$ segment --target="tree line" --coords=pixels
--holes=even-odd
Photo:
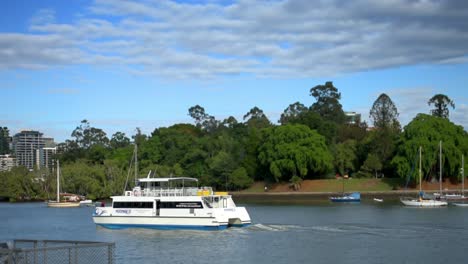
[[[468,153],[468,139],[466,130],[449,120],[449,108],[455,109],[455,103],[446,95],[438,94],[428,100],[428,104],[433,107],[430,114],[419,113],[406,127],[401,128],[398,118],[399,114],[397,108],[389,96],[383,93],[375,101],[370,111],[371,126],[360,120],[351,123],[340,104],[341,94],[331,81],[311,88],[308,94],[316,100],[310,107],[298,102],[292,103],[284,110],[277,124],[273,124],[259,107],[253,107],[239,120],[231,116],[223,120],[218,120],[201,106],[196,105],[188,109],[188,115],[194,120],[194,124],[176,124],[169,127],[156,128],[150,135],[143,134],[137,127],[135,134],[130,137],[121,132],[114,133],[109,139],[103,130],[92,126],[86,119],[71,133],[71,138],[58,145],[58,158],[61,162],[64,191],[87,195],[91,199],[107,197],[122,193],[127,178],[133,169],[131,161],[135,143],[138,147],[139,176],[144,177],[149,170],[153,171],[157,177],[185,176],[198,178],[201,185],[212,186],[218,190],[242,190],[252,185],[255,180],[269,183],[288,182],[297,187],[302,180],[332,178],[338,174],[356,177],[401,177],[414,184],[418,181],[416,163],[419,145],[423,148],[423,170],[426,180],[437,176],[437,153],[439,141],[443,141],[443,164],[444,178],[456,181],[460,179],[461,155]],[[0,195],[20,199],[25,197],[44,198],[54,191],[54,174],[48,171],[29,172],[22,168],[16,168],[9,172],[2,173],[6,183],[0,189]]]

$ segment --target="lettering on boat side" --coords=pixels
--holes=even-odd
[[[177,208],[202,208],[201,204],[196,202],[178,202],[180,203],[176,203],[175,206]]]
[[[131,210],[127,209],[118,209],[114,211],[117,213],[126,214],[130,214],[131,212]]]

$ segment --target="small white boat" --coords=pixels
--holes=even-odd
[[[439,207],[446,206],[449,204],[445,201],[436,200],[432,199],[416,198],[401,198],[400,200],[403,204],[407,206],[418,207]]]
[[[86,200],[80,201],[80,205],[87,206],[94,206],[94,204],[92,200],[88,199]]]
[[[453,205],[459,207],[468,207],[468,203],[458,202],[453,202],[455,203],[450,203]]]
[[[378,198],[374,198],[372,199],[376,202],[383,202],[383,199]]]
[[[330,197],[330,200],[333,202],[360,202],[360,194],[359,192],[355,192],[348,195],[337,196],[335,197]]]

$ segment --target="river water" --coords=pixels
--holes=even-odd
[[[333,204],[325,202],[303,205],[245,204],[254,224],[246,228],[233,228],[222,231],[162,231],[142,229],[110,230],[95,226],[91,217],[93,209],[89,207],[62,209],[48,208],[42,203],[23,203],[16,204],[0,203],[0,240],[23,239],[42,239],[103,241],[116,243],[116,263],[296,263],[467,263],[468,237],[468,208],[453,207],[432,209],[402,207],[396,202],[383,203],[363,202],[359,204]]]

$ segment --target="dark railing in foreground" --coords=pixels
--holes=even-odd
[[[0,264],[59,264],[66,263],[70,264],[103,263],[110,264],[114,263],[115,247],[114,243],[101,242],[79,241],[53,240],[34,240],[18,239],[7,242],[0,243]]]

